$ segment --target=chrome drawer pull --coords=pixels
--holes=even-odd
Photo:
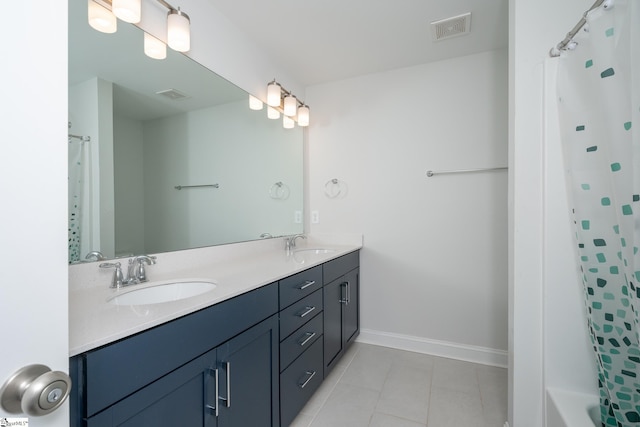
[[[344,282],[340,284],[340,288],[341,296],[339,302],[339,303],[347,305],[349,304],[349,294],[348,296],[349,288],[349,282]]]
[[[305,309],[305,311],[297,315],[301,318],[303,318],[315,310],[317,308],[314,306],[306,306]]]
[[[315,281],[307,281],[297,288],[299,290],[303,290],[315,284]]]
[[[299,342],[299,344],[301,347],[308,343],[316,334],[315,332],[308,332],[304,335],[307,337],[303,341]]]
[[[305,374],[310,376],[302,383],[300,383],[298,384],[300,388],[304,388],[311,380],[316,374],[316,371],[306,371]]]
[[[209,375],[213,375],[215,384],[215,396],[217,397],[219,392],[218,375],[218,369],[213,369],[209,368],[208,373]],[[205,404],[205,409],[212,410],[216,418],[219,416],[219,409],[217,403],[216,403],[215,407],[209,404]],[[205,402],[209,400],[207,399],[206,398]]]

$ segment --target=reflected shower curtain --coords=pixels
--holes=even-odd
[[[90,189],[88,183],[91,173],[91,168],[89,142],[82,140],[69,138],[68,151],[68,168],[69,172],[68,181],[68,241],[69,263],[80,261],[83,255],[89,252],[91,228],[89,224],[90,218]]]
[[[610,8],[601,7],[589,13],[586,26],[573,40],[578,43],[574,50],[562,53],[558,68],[558,95],[560,122],[569,200],[572,208],[585,297],[589,330],[597,360],[602,422],[604,426],[640,426],[640,350],[639,341],[640,259],[640,0],[615,0]]]

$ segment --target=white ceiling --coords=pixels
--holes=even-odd
[[[508,0],[208,0],[237,27],[247,34],[298,81],[306,86],[405,67],[507,47],[508,39]],[[435,42],[431,41],[430,22],[452,17],[468,12],[472,13],[470,35]]]

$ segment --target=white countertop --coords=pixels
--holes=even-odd
[[[126,337],[239,295],[361,248],[363,238],[355,236],[348,238],[310,237],[305,241],[298,240],[298,249],[313,248],[333,249],[330,253],[320,254],[301,252],[289,255],[285,253],[282,239],[219,246],[157,255],[157,264],[146,267],[149,283],[136,285],[118,290],[109,288],[112,271],[99,269],[97,262],[70,266],[69,307],[69,335],[70,357]],[[215,289],[200,295],[177,301],[155,304],[130,306],[116,305],[108,302],[113,296],[160,281],[195,279],[214,281],[217,285]]]

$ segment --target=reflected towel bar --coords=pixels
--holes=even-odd
[[[208,187],[219,188],[219,184],[206,184],[202,185],[178,185],[174,187],[176,190],[180,190],[188,188],[199,188]]]
[[[443,171],[432,171],[430,170],[426,172],[427,177],[431,177],[435,175],[442,174],[468,173],[475,172],[487,171],[500,170],[505,170],[509,168],[507,167],[494,167],[492,168],[488,168],[466,169],[457,170]]]

